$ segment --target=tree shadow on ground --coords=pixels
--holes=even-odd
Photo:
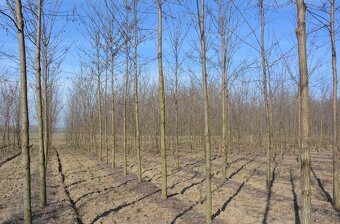
[[[313,168],[311,166],[311,170],[313,175],[317,181],[319,187],[322,191],[326,200],[333,205],[333,201],[331,196],[330,195],[326,190],[323,185],[321,179],[317,177],[316,173],[315,173]]]
[[[273,184],[276,178],[276,174],[275,172],[277,168],[278,164],[278,162],[276,162],[275,165],[274,169],[272,171],[272,177],[270,183],[268,187],[267,199],[267,203],[262,224],[267,224],[268,215],[270,208],[270,203],[272,195],[272,190]]]
[[[292,189],[293,199],[294,210],[295,218],[295,224],[300,224],[299,208],[297,195],[295,191],[295,186],[293,177],[291,168],[290,171],[290,180]]]

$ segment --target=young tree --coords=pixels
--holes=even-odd
[[[98,107],[99,131],[100,145],[99,159],[102,160],[103,148],[102,126],[103,116],[102,107],[102,103],[101,84],[101,69],[100,58],[101,40],[100,33],[96,33],[95,36],[96,57],[96,67],[97,83],[97,87]]]
[[[129,4],[129,0],[125,0],[125,8],[126,12],[125,19],[125,60],[126,70],[124,86],[124,92],[123,113],[123,138],[124,162],[124,174],[127,175],[127,101],[129,74],[129,35],[129,8],[130,8]]]
[[[265,16],[264,11],[263,0],[260,0],[259,3],[260,3],[261,15],[261,58],[262,62],[263,80],[263,85],[264,97],[266,114],[267,132],[267,167],[266,184],[267,190],[269,190],[270,184],[272,177],[272,170],[271,166],[272,160],[272,134],[272,125],[271,106],[270,96],[268,96],[267,81],[267,65],[265,53],[264,38]]]
[[[159,84],[159,96],[160,118],[160,141],[161,145],[162,163],[162,195],[165,200],[167,197],[167,171],[166,150],[165,128],[165,101],[164,80],[163,72],[162,55],[162,4],[163,4],[162,0],[158,0],[158,62]]]
[[[40,55],[41,47],[41,17],[43,4],[43,0],[38,0],[37,17],[37,22],[36,45],[36,90],[37,100],[38,122],[38,131],[40,162],[40,204],[43,208],[46,204],[47,199],[46,196],[46,177],[45,156],[44,146],[43,119],[42,117],[43,113],[42,106],[41,83],[41,69],[40,60],[41,53]]]
[[[133,58],[134,62],[134,99],[135,119],[135,141],[136,149],[138,160],[138,175],[139,181],[142,181],[142,169],[141,165],[140,140],[140,134],[139,115],[138,94],[138,83],[137,62],[137,0],[133,0],[134,19],[134,23],[133,21],[134,27],[134,54]]]
[[[219,27],[219,32],[221,41],[222,59],[221,57],[222,65],[222,137],[223,159],[223,165],[222,169],[223,173],[223,177],[226,178],[226,165],[228,162],[228,157],[229,137],[230,133],[229,120],[229,98],[228,88],[227,65],[227,57],[226,53],[227,49],[225,37],[226,33],[225,31],[226,19],[222,11],[222,0],[218,0]]]
[[[107,120],[107,91],[108,73],[108,68],[109,52],[107,47],[106,49],[106,51],[105,56],[106,54],[105,63],[105,72],[104,89],[104,100],[103,104],[104,128],[104,146],[106,155],[105,160],[107,164],[108,162],[108,135],[107,131],[108,127]]]
[[[115,89],[114,84],[115,86],[114,77],[115,79],[114,72],[114,64],[115,56],[113,42],[113,37],[112,32],[109,32],[109,40],[110,56],[111,76],[111,114],[112,138],[112,149],[111,151],[112,167],[115,167],[115,150],[116,146],[115,129]],[[111,28],[112,24],[110,22],[110,31],[112,31]]]
[[[171,70],[174,76],[174,87],[173,96],[175,111],[175,148],[177,167],[179,167],[179,137],[180,133],[179,118],[179,101],[180,95],[179,97],[180,79],[181,67],[185,59],[180,57],[183,50],[183,45],[184,41],[189,29],[185,32],[183,28],[183,23],[180,19],[176,22],[176,19],[171,19],[172,25],[170,29],[169,28],[170,36],[171,48],[174,59],[174,64],[171,60],[170,64]],[[171,9],[169,11],[172,17]]]
[[[31,206],[31,190],[30,167],[30,157],[29,134],[29,120],[28,111],[27,88],[27,81],[26,58],[25,40],[24,27],[24,21],[22,11],[22,5],[21,0],[16,0],[15,12],[16,18],[16,24],[18,37],[20,57],[20,66],[21,88],[21,119],[22,123],[21,128],[21,141],[22,161],[24,177],[23,180],[23,187],[24,205],[23,203],[24,211],[24,223],[28,224],[32,223]],[[12,5],[7,1],[9,8],[14,12]]]
[[[44,132],[43,131],[44,137],[44,145],[45,163],[45,167],[47,167],[48,156],[49,148],[48,141],[49,143],[49,131],[48,133],[49,125],[49,115],[48,94],[48,61],[47,57],[48,53],[48,44],[47,40],[46,29],[44,29],[44,31],[42,35],[42,39],[43,47],[42,45],[43,63],[43,102],[44,114],[43,118]]]
[[[110,57],[111,77],[111,127],[112,131],[111,136],[112,140],[111,157],[112,166],[114,169],[115,165],[115,151],[116,145],[115,126],[115,89],[114,84],[115,86],[114,78],[115,80],[114,71],[114,64],[115,56],[113,46],[113,41],[112,32],[110,32],[109,35],[109,41]]]
[[[210,133],[209,128],[208,99],[207,82],[206,59],[206,44],[205,40],[204,19],[204,0],[201,0],[201,13],[199,10],[199,5],[198,0],[196,0],[200,34],[201,50],[201,60],[202,72],[203,92],[204,108],[203,106],[204,118],[204,132],[205,144],[206,178],[206,189],[207,199],[206,216],[206,220],[208,224],[212,222],[211,216],[212,218],[212,203],[211,180],[211,152]]]
[[[338,194],[339,189],[338,188],[339,183],[338,182],[338,152],[337,131],[337,87],[338,83],[337,76],[336,55],[335,33],[334,24],[334,4],[335,0],[331,0],[330,25],[331,48],[332,52],[332,62],[333,84],[333,100],[332,104],[333,110],[333,203],[335,208],[338,209],[340,208],[340,202]]]
[[[306,23],[305,16],[306,6],[304,0],[297,0],[297,6],[298,26],[296,31],[298,40],[299,70],[300,76],[300,106],[301,138],[300,162],[301,170],[301,224],[307,224],[311,223],[311,193],[310,178],[311,162],[309,148],[310,141],[309,137],[310,135],[309,112],[309,102],[308,79],[307,59],[306,46]]]

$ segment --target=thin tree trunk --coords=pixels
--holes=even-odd
[[[22,159],[23,171],[24,175],[23,182],[23,194],[24,198],[23,202],[24,212],[24,223],[28,224],[32,223],[31,208],[31,186],[30,171],[29,132],[28,102],[27,97],[27,83],[26,60],[25,42],[24,31],[24,22],[22,14],[22,7],[21,0],[16,0],[16,21],[17,27],[20,56],[20,62],[21,84],[21,115],[22,119],[21,134],[21,141]]]
[[[138,94],[138,84],[137,63],[137,0],[134,0],[134,97],[135,117],[135,142],[138,161],[138,175],[139,181],[142,181],[142,169],[141,165],[140,140],[140,136],[139,115]]]
[[[44,104],[44,115],[43,119],[44,131],[44,142],[45,164],[45,168],[47,168],[48,157],[49,145],[48,146],[49,138],[49,131],[48,133],[49,128],[48,117],[49,117],[48,92],[47,87],[48,89],[48,76],[47,53],[47,45],[46,36],[44,35],[42,39],[43,39],[43,72],[43,84],[44,94],[43,92],[44,98],[43,96]]]
[[[208,100],[207,83],[206,60],[206,45],[205,41],[204,18],[204,0],[201,0],[201,14],[199,11],[198,0],[196,0],[197,6],[197,11],[199,18],[200,37],[201,43],[201,54],[202,76],[203,88],[204,106],[203,111],[204,109],[204,127],[205,149],[206,173],[206,193],[207,198],[206,215],[206,219],[207,223],[212,223],[212,203],[211,180],[211,151],[210,134],[209,127]]]
[[[338,176],[338,153],[337,132],[337,87],[338,83],[337,76],[336,55],[335,33],[334,26],[334,4],[335,0],[331,0],[331,4],[330,25],[331,47],[332,49],[332,61],[333,83],[333,203],[335,208],[338,209],[340,208],[340,203],[338,195],[339,190],[338,187],[339,183]]]
[[[180,35],[176,29],[174,36],[175,35],[174,40],[174,44],[175,64],[175,69],[174,73],[175,77],[175,92],[174,96],[175,110],[175,136],[176,134],[175,138],[176,158],[177,167],[179,167],[179,114],[178,97],[178,93],[179,77],[178,79],[180,65],[179,64],[179,35]]]
[[[113,44],[113,40],[111,40],[110,45],[111,54],[110,58],[111,64],[111,99],[111,111],[112,121],[111,119],[112,125],[111,123],[112,129],[112,156],[111,154],[112,160],[112,166],[114,169],[115,165],[115,148],[116,144],[115,133],[115,109],[114,102],[115,104],[114,96],[115,98],[114,89],[114,61]]]
[[[129,66],[129,57],[128,38],[128,19],[129,9],[128,0],[126,0],[126,24],[126,38],[125,42],[126,70],[124,88],[124,94],[123,117],[124,115],[123,122],[123,135],[124,140],[123,144],[124,152],[124,174],[127,175],[127,96],[128,86]]]
[[[40,169],[40,204],[43,208],[46,204],[46,175],[45,158],[44,145],[43,120],[42,113],[43,115],[42,106],[41,83],[41,67],[40,63],[41,57],[40,59],[41,53],[40,55],[41,47],[41,16],[43,4],[43,0],[38,0],[37,19],[37,25],[36,48],[36,89],[37,101],[38,123],[38,137],[39,141]]]
[[[266,60],[265,56],[264,35],[264,26],[265,26],[264,22],[265,18],[264,11],[263,0],[260,0],[261,16],[261,57],[262,61],[263,79],[263,83],[264,97],[266,114],[267,132],[267,169],[266,182],[266,186],[267,190],[269,190],[272,177],[272,165],[271,167],[272,159],[272,145],[271,143],[272,139],[271,132],[272,127],[270,116],[270,106],[267,87],[267,79]]]
[[[320,126],[320,130],[319,143],[318,152],[320,152],[322,146],[323,130],[323,109],[324,111],[323,106],[324,108],[323,102],[321,102],[321,111]]]
[[[167,172],[166,149],[165,128],[165,101],[164,80],[163,72],[162,57],[162,0],[158,0],[158,61],[159,83],[159,95],[160,117],[160,139],[161,143],[162,165],[162,195],[165,200],[167,197]]]
[[[299,62],[300,80],[300,89],[301,123],[301,149],[300,153],[301,174],[301,224],[307,224],[311,223],[311,197],[310,174],[310,167],[311,163],[309,147],[310,140],[309,113],[309,103],[308,80],[307,60],[306,49],[306,27],[305,14],[306,8],[305,4],[303,0],[298,0],[297,3],[298,25],[297,31],[298,43]]]
[[[104,103],[103,107],[104,123],[104,144],[106,156],[106,163],[108,163],[108,141],[107,126],[108,128],[107,121],[107,89],[108,71],[108,56],[106,59],[106,66],[104,88]]]
[[[97,80],[98,96],[98,110],[99,128],[100,147],[99,158],[100,160],[104,159],[102,158],[103,152],[103,147],[102,128],[102,106],[101,97],[102,99],[101,92],[101,79],[100,60],[100,38],[99,34],[97,34],[96,39],[96,56],[97,76]]]
[[[219,13],[219,29],[221,41],[222,59],[222,137],[223,159],[223,165],[222,169],[223,173],[223,177],[226,178],[226,165],[228,162],[228,157],[229,135],[229,115],[228,87],[228,80],[226,76],[227,69],[225,39],[224,21],[222,13],[222,5],[221,0],[218,1]]]

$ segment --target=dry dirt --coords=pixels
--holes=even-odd
[[[137,169],[132,155],[129,159],[129,174],[124,176],[120,156],[117,157],[117,168],[112,169],[110,164],[99,161],[94,155],[90,155],[65,145],[58,145],[51,151],[47,179],[48,204],[43,210],[39,206],[39,173],[37,159],[37,149],[33,147],[32,152],[32,197],[33,223],[155,223],[205,223],[205,187],[204,160],[197,155],[181,155],[182,166],[178,169],[172,156],[168,155],[168,177],[169,196],[168,200],[163,200],[160,192],[161,178],[159,154],[149,155],[143,154],[143,183],[139,182],[135,174]],[[222,160],[220,156],[214,155],[212,163],[214,174],[212,179],[213,199],[213,223],[299,223],[299,216],[298,193],[299,189],[298,172],[296,157],[291,153],[287,153],[282,157],[277,155],[273,164],[273,172],[274,176],[269,194],[265,187],[265,156],[260,153],[252,153],[230,154],[227,180],[223,180],[220,170]],[[331,194],[332,190],[331,155],[329,151],[312,153],[313,171],[311,175],[312,183],[312,217],[313,223],[340,223],[340,214],[333,209]],[[20,155],[13,157],[16,153],[12,153],[0,159],[0,223],[22,223],[22,176]]]

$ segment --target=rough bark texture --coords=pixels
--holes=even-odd
[[[162,0],[158,0],[158,61],[159,83],[159,96],[160,118],[160,141],[161,145],[162,163],[162,194],[163,198],[167,198],[167,172],[166,151],[165,126],[165,101],[164,80],[163,72],[162,55]]]
[[[310,141],[309,138],[310,134],[309,117],[309,103],[308,80],[307,60],[306,47],[306,31],[305,14],[306,8],[305,4],[303,0],[298,0],[297,3],[298,25],[297,29],[298,45],[299,61],[300,83],[300,98],[301,116],[300,120],[301,124],[301,149],[300,153],[301,177],[301,224],[309,224],[311,221],[311,193],[310,178],[311,166],[309,146]]]
[[[338,209],[340,208],[340,203],[338,195],[338,190],[339,192],[338,185],[339,185],[338,180],[338,153],[337,132],[337,87],[338,83],[337,76],[336,55],[335,33],[334,26],[334,4],[335,0],[331,0],[330,26],[331,45],[332,53],[332,61],[333,83],[333,102],[332,107],[333,105],[333,203],[335,208]]]
[[[21,130],[21,141],[22,161],[24,178],[23,179],[23,193],[24,201],[23,199],[24,217],[24,223],[28,224],[32,223],[31,208],[31,184],[30,171],[29,132],[28,102],[27,97],[27,83],[26,60],[25,42],[24,33],[24,22],[22,14],[22,7],[21,0],[16,0],[16,20],[19,46],[20,56],[20,64],[21,86],[21,119],[22,123]]]
[[[46,174],[45,159],[43,129],[43,116],[42,118],[43,113],[42,109],[41,76],[41,69],[40,60],[41,52],[40,54],[41,42],[41,14],[42,10],[43,0],[38,0],[37,19],[37,23],[36,46],[36,91],[37,101],[38,123],[38,131],[39,149],[40,177],[40,204],[43,208],[46,204],[47,199],[46,196]]]
[[[206,60],[206,45],[205,41],[204,18],[204,0],[201,0],[201,13],[199,13],[198,0],[197,1],[197,8],[199,19],[200,36],[201,44],[201,54],[202,74],[203,90],[204,106],[203,111],[204,109],[204,132],[205,144],[206,178],[206,195],[207,199],[206,212],[206,219],[207,223],[212,223],[212,204],[211,181],[211,148],[209,128],[208,100],[207,83]]]

